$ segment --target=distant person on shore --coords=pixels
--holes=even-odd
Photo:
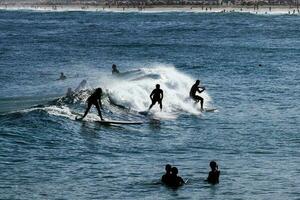
[[[160,85],[158,84],[157,84],[155,89],[151,92],[150,97],[150,98],[152,102],[151,106],[150,104],[148,111],[149,110],[156,104],[157,101],[160,106],[160,110],[162,110],[162,103],[163,95],[163,91],[164,90],[160,89]]]
[[[207,179],[205,180],[208,182],[212,184],[216,184],[219,183],[219,179],[220,171],[218,170],[218,166],[216,162],[215,161],[211,161],[210,163],[211,171],[210,171]]]
[[[120,73],[119,70],[118,70],[116,65],[114,63],[112,66],[112,74],[114,75],[118,75]]]
[[[102,94],[102,90],[101,88],[97,88],[88,98],[87,101],[88,107],[87,107],[85,112],[83,116],[80,118],[77,119],[80,120],[84,119],[84,118],[88,113],[92,105],[96,105],[95,106],[97,109],[99,115],[101,119],[102,120],[103,120],[102,115],[100,109],[100,108],[103,109],[102,106],[101,98]]]
[[[177,175],[178,173],[178,169],[176,167],[172,167],[171,170],[171,175],[169,183],[168,181],[167,184],[168,185],[172,187],[177,187],[181,186],[185,184],[184,180],[179,176]]]
[[[67,78],[62,71],[61,74],[59,78],[59,79],[56,80],[65,80]]]
[[[190,96],[197,104],[200,100],[201,109],[203,112],[204,108],[203,110],[204,99],[200,96],[196,95],[197,92],[202,93],[205,89],[205,87],[199,87],[200,83],[200,80],[197,80],[193,86],[191,87],[190,92]]]
[[[168,163],[165,167],[165,169],[166,173],[163,175],[161,179],[162,183],[167,184],[168,184],[169,181],[170,183],[171,175],[171,170],[172,166],[169,164]]]

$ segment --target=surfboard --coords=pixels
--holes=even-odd
[[[146,111],[137,112],[140,114],[146,116],[150,113],[149,112],[148,110]]]
[[[203,109],[205,110],[201,112],[214,112],[218,110],[215,108],[211,108],[209,109]]]
[[[105,125],[113,124],[117,124],[130,125],[139,125],[144,123],[140,121],[126,121],[110,120],[104,120],[102,121],[96,121],[97,123]]]

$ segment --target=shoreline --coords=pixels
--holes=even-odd
[[[293,7],[285,5],[268,5],[256,7],[257,6],[243,6],[239,5],[233,6],[207,5],[151,5],[131,6],[126,5],[119,6],[97,5],[82,5],[78,4],[70,5],[59,5],[37,4],[33,5],[29,4],[0,4],[0,10],[23,10],[56,12],[73,11],[79,11],[102,12],[135,12],[148,13],[171,12],[184,12],[207,13],[225,13],[232,12],[258,14],[281,14],[300,15],[300,11],[297,7]]]

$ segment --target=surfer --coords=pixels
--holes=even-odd
[[[169,164],[168,163],[165,167],[165,169],[166,173],[162,176],[161,180],[164,184],[168,184],[166,183],[170,182],[171,176],[171,170],[172,166]]]
[[[150,95],[150,99],[152,100],[152,104],[150,106],[148,110],[150,110],[153,106],[154,104],[155,106],[156,102],[158,102],[160,106],[160,110],[162,110],[162,103],[163,95],[163,91],[164,90],[160,89],[160,85],[158,84],[156,84],[156,89],[153,90]]]
[[[219,179],[220,171],[218,170],[218,166],[216,162],[215,161],[211,161],[210,163],[211,171],[210,171],[207,179],[205,180],[208,182],[212,184],[216,184],[219,183]]]
[[[56,80],[65,80],[67,78],[62,71],[61,74],[59,78],[59,79]]]
[[[88,106],[83,116],[77,120],[82,120],[88,113],[92,105],[95,105],[97,109],[99,115],[101,119],[102,120],[103,120],[102,115],[100,109],[100,108],[103,109],[102,106],[101,98],[102,94],[102,89],[100,88],[98,88],[88,97],[87,102]]]
[[[112,74],[114,75],[118,75],[120,73],[119,70],[118,70],[116,65],[114,63],[112,66]]]
[[[191,88],[190,92],[190,96],[196,103],[200,101],[201,106],[201,110],[203,110],[203,106],[204,100],[201,96],[196,95],[196,92],[202,93],[205,89],[205,87],[199,87],[200,81],[201,80],[197,80],[193,86]]]

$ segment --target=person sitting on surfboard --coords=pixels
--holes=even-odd
[[[158,83],[156,86],[156,89],[153,90],[150,95],[150,99],[152,100],[152,104],[150,105],[149,110],[157,103],[155,102],[158,102],[160,106],[160,110],[162,110],[162,104],[163,94],[163,90],[160,89],[160,85]]]
[[[118,70],[116,65],[114,63],[112,66],[112,74],[114,75],[118,75],[120,73],[119,70]]]
[[[101,119],[102,120],[103,120],[102,115],[100,109],[101,108],[102,110],[102,101],[101,103],[102,89],[100,88],[98,88],[88,97],[87,102],[88,106],[83,116],[77,120],[82,120],[88,113],[92,105],[95,105],[97,109],[99,115]]]
[[[191,88],[190,93],[190,97],[194,100],[195,100],[196,103],[200,101],[201,106],[201,110],[203,110],[203,106],[204,100],[201,96],[196,95],[196,92],[202,93],[205,89],[205,87],[199,87],[200,81],[201,80],[197,80],[193,86]]]
[[[172,166],[169,164],[168,163],[165,167],[165,169],[166,173],[163,175],[161,179],[162,183],[167,184],[169,182],[170,182],[171,174],[171,170]]]
[[[216,184],[219,183],[219,179],[220,171],[218,170],[218,166],[216,162],[215,161],[211,161],[210,163],[211,171],[210,171],[207,179],[205,180],[208,182],[212,184]]]

